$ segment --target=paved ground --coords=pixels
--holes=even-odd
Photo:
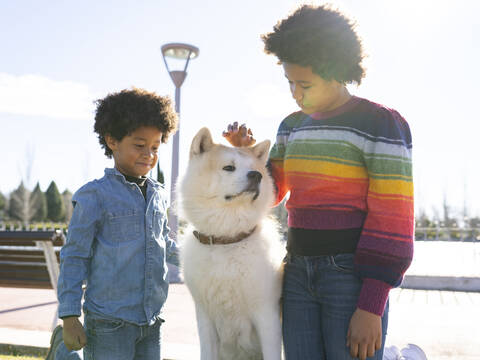
[[[480,293],[446,292],[396,289],[391,292],[391,307],[389,333],[387,343],[400,347],[409,343],[414,343],[424,348],[429,360],[480,360]],[[0,344],[14,344],[47,347],[49,342],[49,332],[56,306],[54,290],[44,290],[0,288]],[[165,359],[191,360],[200,358],[193,303],[185,285],[173,284],[171,288],[164,314],[166,321],[163,331],[163,353]]]
[[[480,293],[395,289],[391,291],[389,331],[386,344],[399,347],[411,343],[417,344],[425,350],[429,360],[480,360]],[[49,343],[51,325],[54,318],[56,306],[56,297],[53,290],[42,290],[7,288],[0,288],[0,344],[11,344],[47,347]],[[418,275],[458,277],[463,276],[480,277],[480,243],[442,242],[416,242],[414,260],[406,275]],[[170,293],[166,305],[164,315],[166,322],[163,328],[163,354],[165,359],[190,360],[200,358],[193,302],[185,286],[180,284],[175,284],[170,286]]]
[[[396,289],[391,291],[390,302],[390,317],[387,344],[400,345],[407,343],[414,343],[422,347],[430,360],[480,360],[480,293],[474,293]]]
[[[6,288],[0,287],[0,344],[24,345],[38,347],[49,347],[50,332],[56,309],[56,296],[53,290]],[[169,297],[165,306],[164,317],[166,321],[163,327],[162,351],[164,359],[182,359],[189,360],[199,358],[199,350],[194,307],[193,302],[188,291],[184,285],[174,284],[170,286]]]

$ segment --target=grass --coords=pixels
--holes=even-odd
[[[6,344],[0,344],[0,360],[41,360],[45,359],[48,350],[39,348],[24,346],[14,346]]]

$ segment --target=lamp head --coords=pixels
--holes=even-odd
[[[187,44],[181,43],[170,43],[162,46],[161,49],[164,62],[172,80],[177,88],[181,86],[187,75],[186,71],[190,60],[198,57],[199,51],[197,47]],[[174,63],[184,63],[183,70],[170,70],[169,66],[167,62],[166,58],[170,58],[174,59]]]
[[[196,47],[188,44],[180,43],[170,43],[164,45],[161,47],[162,55],[165,57],[170,57],[176,59],[193,59],[199,56],[199,49]]]

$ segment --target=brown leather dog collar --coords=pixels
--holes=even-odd
[[[203,244],[210,245],[224,245],[236,243],[241,241],[249,236],[256,230],[256,226],[246,233],[241,233],[234,237],[228,238],[230,237],[216,237],[212,235],[209,236],[202,234],[195,230],[193,232],[194,236]]]

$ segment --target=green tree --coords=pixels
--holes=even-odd
[[[41,191],[39,183],[38,182],[30,196],[31,216],[31,220],[36,221],[42,221],[46,220],[47,216],[47,201],[45,193]]]
[[[68,223],[70,221],[73,211],[72,198],[72,194],[67,188],[62,194],[63,201],[64,207],[64,221]]]
[[[480,230],[480,217],[474,217],[469,219],[469,226],[473,228],[479,228]]]
[[[0,192],[0,220],[4,218],[5,211],[7,207],[7,200],[5,196]]]
[[[164,185],[165,181],[164,180],[164,176],[163,172],[160,167],[160,165],[158,162],[157,167],[157,181],[163,185]]]
[[[421,228],[434,227],[435,227],[434,221],[433,220],[429,218],[427,214],[423,208],[421,208],[420,207],[419,212],[416,217],[416,226]]]
[[[64,220],[64,209],[63,200],[54,181],[52,181],[49,186],[46,192],[47,206],[47,219],[57,222]]]
[[[452,212],[452,208],[448,203],[446,194],[444,194],[443,205],[443,222],[442,226],[449,228],[456,227],[458,226],[458,222],[456,218],[453,216]]]
[[[9,214],[12,219],[21,220],[19,221],[27,222],[31,219],[30,196],[30,192],[24,185],[22,181],[17,189],[12,192],[10,196],[9,207]]]
[[[0,210],[4,210],[6,209],[7,201],[5,196],[0,192]]]

